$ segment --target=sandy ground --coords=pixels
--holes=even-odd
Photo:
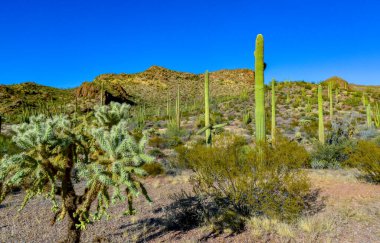
[[[304,219],[297,224],[285,226],[286,230],[274,230],[269,227],[264,233],[258,235],[255,228],[248,223],[245,231],[236,235],[231,235],[227,232],[221,235],[209,238],[205,237],[210,233],[210,227],[206,226],[186,231],[170,231],[165,228],[165,207],[171,203],[170,195],[182,190],[191,191],[191,187],[188,181],[190,173],[186,171],[176,176],[162,176],[146,179],[145,183],[154,202],[150,204],[142,198],[135,201],[135,206],[138,212],[136,216],[122,216],[121,213],[127,205],[118,204],[110,207],[109,213],[112,217],[108,220],[103,220],[90,225],[82,235],[82,242],[196,242],[200,241],[217,242],[380,242],[380,185],[374,185],[358,181],[352,172],[342,171],[313,170],[309,172],[314,188],[320,189],[320,197],[325,199],[325,207],[315,215]],[[66,221],[58,222],[53,226],[49,223],[52,218],[51,203],[41,198],[37,198],[31,201],[22,212],[16,212],[22,202],[24,194],[20,192],[9,197],[0,205],[0,242],[60,242],[65,238],[66,230]]]

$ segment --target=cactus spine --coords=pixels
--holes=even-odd
[[[371,110],[371,105],[369,104],[368,103],[366,111],[367,119],[367,127],[370,128],[372,127],[372,123]]]
[[[256,142],[265,142],[265,106],[264,102],[265,98],[264,96],[265,92],[264,79],[264,41],[263,37],[260,33],[256,39],[256,45],[254,54],[255,58],[255,112],[256,134]]]
[[[322,86],[320,85],[318,85],[318,108],[319,126],[319,140],[323,145],[325,141],[324,134],[324,128],[323,111],[323,107],[322,90]]]
[[[273,78],[272,83],[272,91],[271,104],[272,102],[271,110],[272,112],[271,117],[272,115],[271,124],[271,130],[272,142],[276,141],[275,140],[276,134],[276,105],[275,88],[275,81]]]

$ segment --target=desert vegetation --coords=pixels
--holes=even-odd
[[[138,74],[104,74],[76,89],[60,90],[30,83],[0,87],[1,95],[5,98],[0,100],[0,242],[144,242],[148,241],[283,242],[374,242],[380,241],[380,88],[375,86],[365,88],[347,82],[339,77],[333,77],[317,84],[303,81],[285,81],[273,80],[265,85],[264,39],[262,35],[257,35],[255,51],[255,70],[226,70],[198,75],[167,70],[156,66]],[[44,96],[49,102],[36,102]]]

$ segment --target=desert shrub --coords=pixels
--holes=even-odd
[[[307,161],[307,156],[298,149],[298,145],[284,139],[274,146],[265,145],[253,147],[241,144],[241,138],[233,137],[232,142],[221,146],[207,147],[198,145],[191,148],[181,148],[180,155],[185,163],[196,172],[191,180],[195,194],[204,200],[209,200],[216,205],[216,212],[207,213],[207,222],[211,222],[220,229],[229,228],[235,231],[244,226],[244,219],[253,216],[259,216],[263,215],[267,217],[290,221],[298,217],[306,206],[304,200],[309,193],[310,186],[306,174],[300,170],[300,166]],[[292,153],[295,147],[300,153]]]
[[[155,176],[159,175],[164,174],[165,171],[161,163],[155,162],[151,163],[143,164],[142,169],[146,171],[147,174],[151,176]]]
[[[350,106],[355,107],[359,106],[361,103],[361,96],[357,96],[359,97],[350,97],[344,101],[344,103]]]
[[[348,158],[348,150],[354,146],[354,142],[352,138],[354,134],[354,127],[352,124],[350,119],[344,119],[337,121],[333,121],[331,125],[332,126],[330,131],[327,135],[325,144],[316,143],[314,150],[311,155],[311,167],[315,169],[336,169],[341,168],[344,163]]]
[[[353,150],[350,150],[349,158],[346,163],[352,166],[356,167],[363,173],[365,178],[372,182],[376,183],[380,183],[380,145],[373,142],[367,141],[359,141]]]
[[[165,139],[164,139],[161,137],[158,136],[154,136],[150,138],[148,143],[149,145],[150,146],[161,149],[165,148]]]
[[[182,144],[182,140],[181,137],[188,135],[188,132],[180,127],[179,129],[175,122],[176,121],[169,121],[167,126],[167,130],[164,136],[165,143],[165,147],[175,147]]]

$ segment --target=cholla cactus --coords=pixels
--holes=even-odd
[[[97,119],[95,126],[85,125],[85,128],[78,129],[74,127],[72,122],[65,116],[48,118],[44,116],[31,117],[30,122],[12,127],[16,134],[12,139],[24,152],[10,156],[4,156],[0,163],[0,202],[3,200],[12,187],[22,185],[27,189],[25,198],[21,208],[34,196],[42,194],[52,201],[55,214],[54,221],[68,217],[68,233],[66,242],[79,242],[81,232],[91,221],[100,219],[105,215],[110,201],[109,190],[113,191],[112,202],[123,200],[128,202],[128,209],[126,213],[130,214],[134,212],[132,202],[133,197],[138,196],[140,192],[150,201],[146,190],[141,182],[136,178],[147,173],[140,167],[154,159],[144,152],[147,137],[145,131],[143,138],[138,142],[130,135],[127,129],[128,113],[127,105],[113,104],[109,107],[103,106],[96,108],[95,114]],[[83,195],[74,190],[74,184],[78,176],[87,183]],[[98,202],[94,213],[90,214],[92,202]],[[58,197],[62,198],[60,205],[55,198]],[[126,188],[122,195],[121,187]]]
[[[121,120],[126,120],[130,118],[130,105],[117,103],[115,102],[111,102],[110,105],[107,105],[96,107],[95,116],[97,123],[98,126],[104,126],[110,128],[114,125],[118,124]]]

